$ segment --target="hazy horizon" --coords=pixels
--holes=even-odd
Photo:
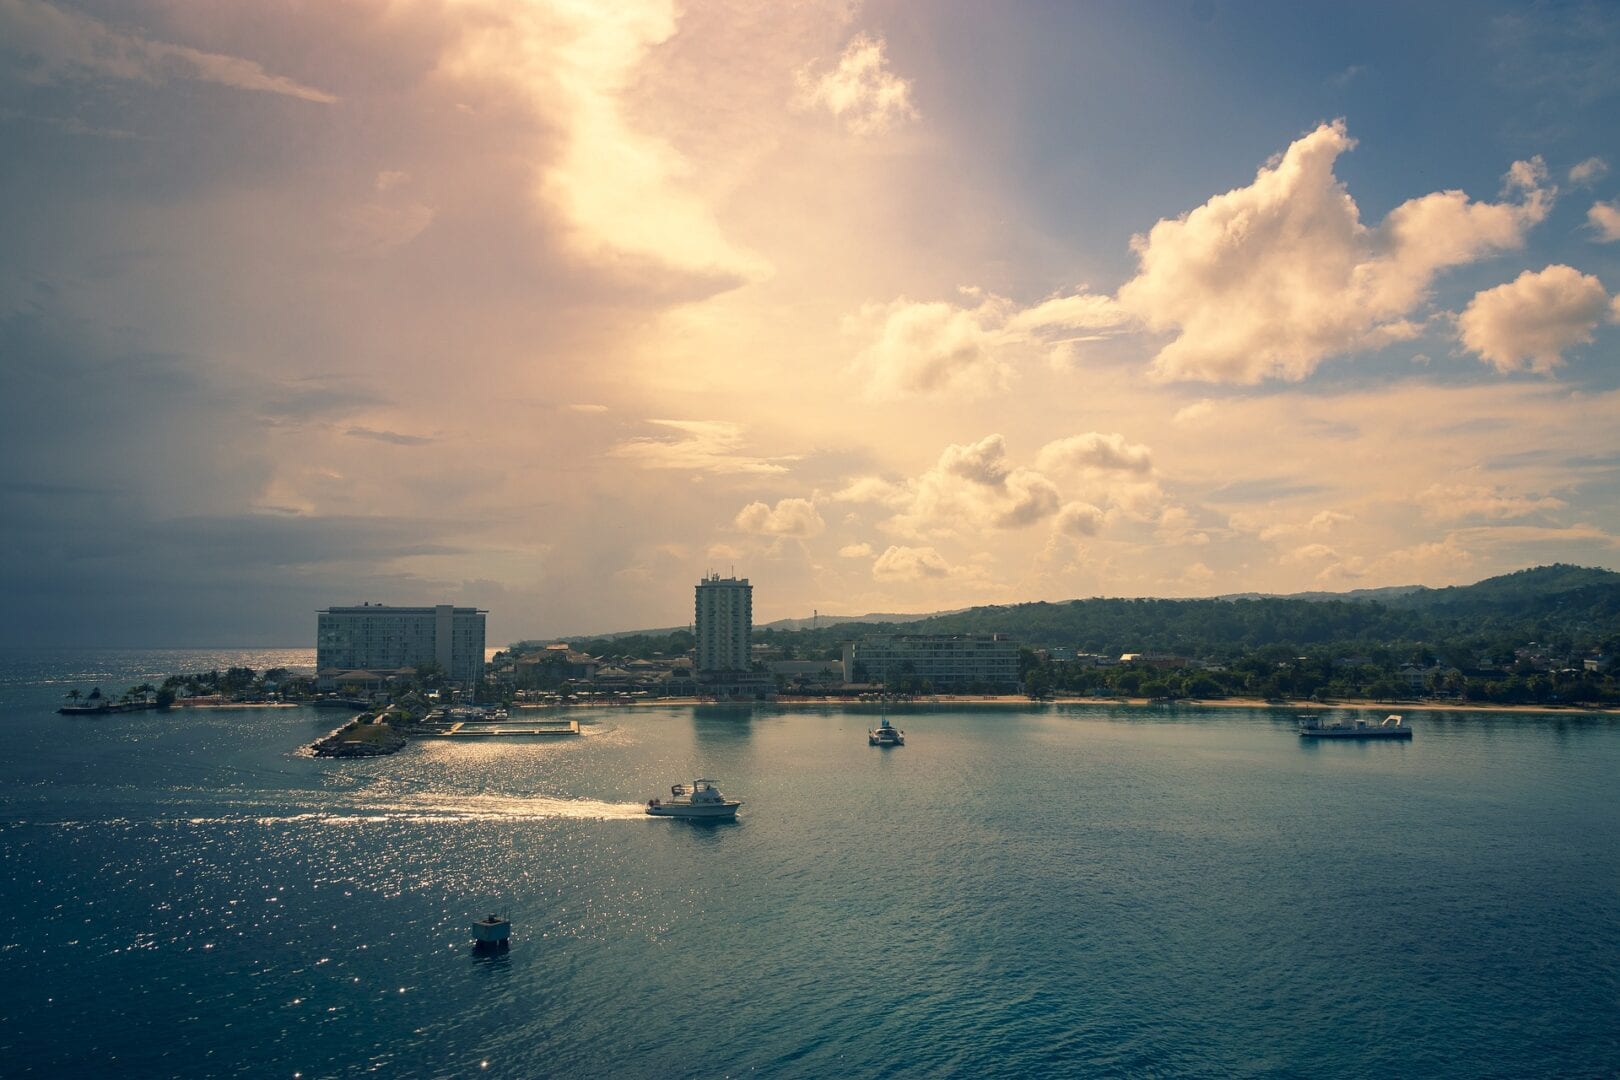
[[[756,623],[826,611],[900,613],[1105,595],[1183,597],[1462,584],[1544,563],[1620,567],[1620,7],[1595,3],[1017,5],[637,0],[608,7],[508,0],[379,0],[273,9],[185,0],[0,0],[0,227],[0,442],[1,644],[244,645],[313,640],[315,610],[358,601],[488,608],[490,642],[688,621],[694,583],[713,567],[754,581]]]

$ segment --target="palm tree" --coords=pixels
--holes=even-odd
[[[68,692],[66,696],[68,700],[75,702],[79,701],[83,696],[77,688],[73,688]]]

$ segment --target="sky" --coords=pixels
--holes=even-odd
[[[1620,6],[1604,3],[979,2],[459,0],[221,3],[211,0],[0,0],[0,643],[52,645],[309,645],[319,607],[364,602],[487,607],[489,641],[689,624],[695,583],[710,571],[752,580],[756,621],[1102,596],[1187,596],[1458,584],[1549,562],[1620,567]]]

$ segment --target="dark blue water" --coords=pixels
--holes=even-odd
[[[941,1076],[1613,1076],[1620,1067],[1620,724],[1577,717],[1417,716],[1411,744],[1302,744],[1283,712],[946,709],[900,715],[909,745],[889,751],[865,745],[871,712],[651,708],[595,713],[578,741],[421,743],[390,759],[324,762],[293,753],[342,717],[300,708],[61,718],[51,711],[68,685],[113,690],[188,662],[175,654],[9,654],[0,673],[0,1072],[8,1076]],[[698,773],[748,801],[736,825],[708,827],[643,817],[642,800]],[[468,923],[493,908],[512,914],[515,946],[493,961],[470,953]],[[200,665],[292,663],[260,653]]]

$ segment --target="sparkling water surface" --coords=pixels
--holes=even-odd
[[[908,735],[903,749],[867,747],[874,710],[705,707],[588,710],[579,740],[423,741],[390,758],[330,762],[295,752],[344,717],[310,709],[205,710],[63,718],[52,711],[70,686],[111,691],[176,670],[309,665],[307,651],[0,654],[0,1072],[7,1076],[1096,1076],[1613,1076],[1620,1067],[1620,723],[1590,716],[1416,715],[1411,743],[1305,743],[1285,711],[943,706],[890,713]],[[644,800],[698,774],[747,801],[735,825],[647,819]],[[513,918],[513,949],[493,959],[471,953],[469,922],[493,909]]]

